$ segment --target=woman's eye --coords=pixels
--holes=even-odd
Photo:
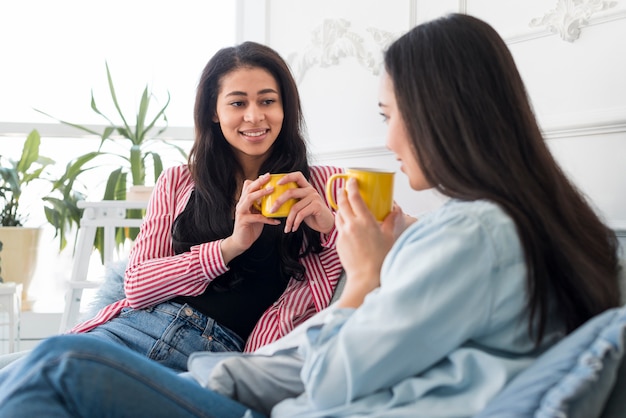
[[[380,113],[380,115],[382,118],[383,123],[387,123],[389,119],[387,115],[383,113]]]
[[[261,102],[265,105],[269,105],[274,103],[277,101],[274,99],[266,99]]]
[[[243,106],[243,102],[241,101],[237,101],[235,102],[231,102],[230,105],[234,107],[239,107]]]

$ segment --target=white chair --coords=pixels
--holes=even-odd
[[[147,201],[106,201],[92,202],[82,201],[77,204],[79,208],[84,209],[79,228],[72,272],[65,298],[65,308],[61,320],[59,333],[64,333],[77,323],[80,312],[80,306],[83,294],[83,290],[98,287],[101,283],[88,279],[88,273],[91,256],[93,252],[93,244],[96,234],[97,228],[102,227],[104,231],[103,261],[105,265],[114,260],[116,251],[115,238],[115,228],[120,227],[140,227],[142,219],[127,218],[127,211],[131,209],[146,209]]]
[[[14,282],[0,283],[0,329],[7,328],[7,337],[2,331],[0,334],[8,342],[8,353],[13,353],[19,350],[20,338],[21,305],[23,284],[17,284]],[[0,344],[0,352],[3,352],[3,344]],[[6,315],[6,321],[4,320]]]

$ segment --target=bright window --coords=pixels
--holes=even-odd
[[[103,124],[102,120],[90,110],[90,92],[93,87],[97,103],[106,110],[108,91],[106,82],[105,61],[109,64],[120,102],[128,104],[129,111],[133,111],[146,84],[150,85],[156,97],[164,101],[169,90],[171,101],[167,114],[171,126],[192,126],[192,115],[196,83],[205,64],[217,49],[234,44],[236,32],[235,21],[236,1],[185,0],[178,2],[167,0],[54,0],[21,0],[0,2],[0,53],[2,57],[0,68],[0,133],[6,132],[6,122],[31,122],[50,123],[54,121],[32,110],[37,108],[64,119],[85,124]]]

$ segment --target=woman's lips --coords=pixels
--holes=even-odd
[[[263,140],[269,131],[269,129],[262,129],[264,130],[244,131],[240,131],[240,134],[250,141],[258,141]]]

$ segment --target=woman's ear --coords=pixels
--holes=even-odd
[[[215,123],[219,123],[219,120],[217,115],[214,115],[212,119],[213,122]]]

